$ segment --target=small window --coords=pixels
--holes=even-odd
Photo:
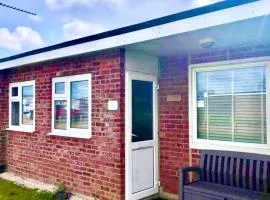
[[[10,118],[9,129],[11,130],[29,132],[33,132],[35,128],[34,123],[35,125],[35,90],[34,92],[35,85],[35,81],[26,81],[28,82],[11,83],[10,86]]]
[[[86,138],[90,138],[91,134],[91,77],[90,73],[85,75],[78,75],[65,77],[53,78],[53,84],[54,90],[52,96],[53,96],[52,125],[52,134],[57,135],[71,137]]]
[[[63,82],[58,82],[60,83],[55,83],[55,94],[65,94],[65,83]]]
[[[17,97],[18,95],[18,87],[12,87],[12,97]]]
[[[14,126],[18,126],[20,125],[19,120],[19,116],[20,110],[19,106],[20,106],[19,102],[12,102],[11,105],[11,125]]]

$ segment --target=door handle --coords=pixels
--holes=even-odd
[[[131,136],[134,137],[139,137],[137,135],[132,133]]]

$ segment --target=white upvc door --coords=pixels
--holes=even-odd
[[[140,73],[132,72],[126,72],[126,101],[125,128],[126,156],[125,160],[126,168],[126,200],[138,200],[158,193],[158,172],[159,168],[158,163],[158,129],[157,106],[158,105],[157,98],[157,77]]]

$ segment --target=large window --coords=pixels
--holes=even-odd
[[[52,134],[57,135],[70,137],[87,138],[91,137],[91,74],[86,74],[84,75],[79,75],[64,77],[54,78],[53,80],[52,95],[53,99],[52,104]]]
[[[11,83],[9,87],[9,129],[11,130],[29,132],[33,132],[35,129],[35,81],[29,81],[25,82]]]
[[[269,149],[269,135],[267,131],[267,118],[268,108],[267,104],[268,86],[267,82],[268,66],[266,63],[252,63],[210,67],[201,67],[191,66],[191,95],[192,103],[190,112],[191,116],[191,139],[192,137],[191,145],[196,148],[214,148],[228,150],[228,146],[234,146],[238,148],[245,147],[250,147],[249,151],[253,152],[255,148]]]

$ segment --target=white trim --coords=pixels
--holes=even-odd
[[[257,57],[241,59],[230,60],[214,62],[210,62],[194,64],[189,65],[189,68],[198,68],[213,67],[217,67],[219,68],[221,66],[225,67],[227,66],[234,65],[256,63],[268,63],[270,60],[270,56],[266,56],[264,57]]]
[[[61,77],[57,77],[52,79],[52,111],[51,109],[52,115],[52,122],[51,126],[52,132],[47,134],[50,135],[60,136],[67,137],[82,138],[87,139],[91,138],[92,124],[92,118],[91,120],[92,115],[91,110],[92,112],[92,91],[91,74],[84,74],[80,75],[77,75]],[[84,129],[72,128],[70,126],[70,94],[70,86],[71,82],[78,81],[84,81],[87,80],[88,82],[88,129]],[[54,107],[54,101],[57,100],[66,100],[67,104],[67,129],[65,130],[55,129],[54,126],[54,114],[55,116]],[[65,84],[65,93],[60,95],[59,94],[55,94],[55,83],[59,83],[57,82],[64,82]]]
[[[11,131],[16,131],[26,133],[34,133],[35,131],[36,130],[31,128],[27,129],[14,126],[10,127],[12,128],[7,128],[4,130]]]
[[[125,73],[125,187],[125,199],[130,200],[134,200],[141,199],[154,194],[158,193],[159,185],[159,154],[158,131],[158,106],[157,83],[157,77],[152,75],[142,73],[127,71]],[[132,103],[131,89],[132,91],[131,80],[153,81],[153,93],[154,97],[153,100],[154,124],[153,122],[154,130],[153,129],[154,134],[153,141],[140,142],[140,144],[132,143],[136,146],[141,145],[148,146],[150,145],[154,147],[155,156],[154,157],[154,163],[155,167],[154,172],[155,173],[154,180],[154,187],[151,189],[136,193],[137,194],[132,194],[132,190],[131,175],[131,171],[130,171],[132,163],[132,158],[131,154],[132,142],[131,143],[132,131],[131,123],[132,115],[132,111],[131,107]]]
[[[266,70],[266,77],[269,77],[267,78],[266,79],[266,92],[267,90],[266,99],[266,118],[269,119],[270,113],[270,86],[270,67],[267,67]],[[266,120],[266,129],[267,133],[270,133],[270,120]],[[270,136],[268,136],[267,139],[267,144],[270,144]]]
[[[209,13],[193,17],[164,24],[157,26],[123,34],[90,42],[88,42],[59,49],[57,49],[46,52],[24,57],[0,63],[0,70],[3,69],[34,63],[70,56],[76,55],[108,49],[119,47],[136,43],[179,34],[189,32],[220,25],[239,21],[253,18],[270,14],[270,0],[261,0],[256,2],[246,4],[230,8]]]
[[[211,140],[199,139],[197,137],[197,114],[196,107],[197,109],[196,94],[196,72],[231,69],[265,66],[266,68],[266,103],[267,101],[266,110],[266,118],[270,119],[269,115],[270,109],[270,86],[270,82],[269,78],[270,74],[270,57],[263,57],[259,58],[255,58],[236,60],[225,61],[221,62],[205,63],[201,64],[189,65],[189,128],[190,148],[220,150],[245,152],[270,155],[270,134],[269,130],[270,120],[267,120],[267,144],[256,144],[250,143],[232,142]]]
[[[31,133],[35,131],[35,116],[36,94],[35,90],[36,90],[35,84],[35,80],[31,80],[33,81],[18,82],[10,83],[9,86],[9,126],[6,130],[12,131],[16,131],[25,132]],[[33,86],[33,124],[31,125],[27,125],[22,123],[22,114],[23,110],[22,105],[22,88],[26,86]],[[17,126],[11,124],[11,106],[12,102],[18,102],[19,104],[19,125]],[[16,97],[12,97],[12,88],[14,87],[18,87],[18,96]]]

